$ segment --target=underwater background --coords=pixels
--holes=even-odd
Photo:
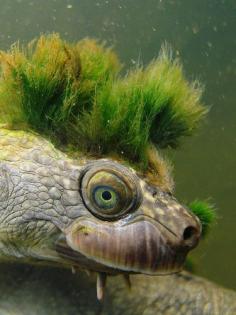
[[[25,43],[42,33],[57,32],[66,40],[75,41],[87,36],[105,40],[108,44],[113,45],[124,65],[124,69],[134,65],[138,62],[145,64],[158,55],[161,44],[166,41],[171,45],[175,54],[181,58],[187,77],[192,78],[197,78],[205,85],[204,102],[211,107],[207,120],[195,137],[185,140],[180,150],[171,153],[175,168],[176,194],[179,200],[187,203],[197,198],[208,198],[217,205],[218,221],[208,239],[202,243],[192,255],[195,265],[196,273],[230,288],[236,289],[236,276],[235,272],[236,262],[236,165],[236,108],[235,104],[236,94],[236,39],[235,35],[236,25],[236,0],[98,0],[30,0],[0,0],[0,49],[4,50],[9,48],[12,43],[19,40]]]

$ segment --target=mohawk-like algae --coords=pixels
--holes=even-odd
[[[18,44],[14,45],[8,53],[1,52],[0,58],[1,68],[0,101],[1,122],[6,123],[13,128],[32,129],[53,139],[66,146],[71,146],[76,150],[80,150],[97,154],[105,154],[114,153],[143,166],[147,166],[148,161],[147,150],[150,145],[154,145],[158,148],[177,147],[182,136],[191,134],[208,109],[200,103],[202,89],[197,82],[190,83],[185,79],[180,61],[172,58],[169,47],[163,46],[158,58],[152,61],[146,68],[139,66],[122,76],[119,71],[121,67],[117,57],[111,49],[93,40],[86,39],[74,44],[67,43],[55,35],[42,36],[36,41],[31,42],[28,46],[22,47]]]
[[[43,36],[23,47],[18,43],[12,46],[8,52],[0,51],[0,122],[2,126],[12,129],[32,130],[50,139],[54,144],[67,150],[98,156],[114,156],[135,165],[143,171],[156,170],[162,178],[158,180],[163,186],[172,184],[165,161],[160,157],[159,149],[178,147],[182,137],[192,134],[208,110],[201,102],[202,88],[198,81],[188,82],[184,74],[180,61],[173,57],[170,49],[164,44],[158,57],[145,67],[139,65],[129,71],[125,75],[121,74],[121,64],[113,50],[95,40],[86,39],[73,44],[67,43],[56,34]],[[194,211],[204,222],[203,227],[209,224],[213,217],[209,211],[209,207],[199,202],[191,207]]]

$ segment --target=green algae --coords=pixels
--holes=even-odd
[[[169,47],[163,46],[159,56],[146,67],[138,66],[121,76],[120,72],[121,66],[116,54],[102,43],[90,39],[86,39],[74,44],[70,44],[61,39],[57,34],[43,36],[23,47],[18,44],[14,45],[9,52],[0,52],[0,122],[6,124],[11,128],[16,129],[33,130],[48,137],[58,145],[62,145],[74,151],[80,151],[97,155],[107,155],[114,153],[129,161],[137,164],[144,169],[148,166],[148,148],[154,145],[157,149],[169,147],[177,148],[182,137],[191,134],[207,111],[200,101],[202,89],[198,82],[188,82],[185,77],[179,60],[172,58]]]
[[[202,225],[202,236],[203,238],[207,235],[210,230],[212,226],[216,221],[217,216],[216,215],[216,210],[214,205],[206,201],[199,200],[195,200],[189,204],[189,208],[199,219]]]

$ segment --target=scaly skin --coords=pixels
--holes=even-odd
[[[184,207],[177,202],[175,198],[139,176],[134,170],[111,160],[71,159],[65,154],[54,148],[52,144],[39,136],[21,131],[13,131],[1,129],[0,134],[0,211],[1,218],[0,227],[0,258],[8,260],[15,259],[27,262],[39,262],[73,265],[71,261],[77,252],[81,253],[83,258],[76,256],[75,260],[81,259],[77,265],[97,271],[113,273],[118,271],[145,273],[152,274],[177,271],[181,268],[188,251],[196,246],[200,236],[200,227],[199,220]],[[102,210],[92,199],[91,192],[100,187],[112,187],[119,192],[119,199],[117,217],[106,212],[106,219],[102,218]],[[189,227],[190,231],[185,239],[184,233]],[[136,207],[123,214],[127,207]],[[90,261],[83,261],[86,256]]]
[[[136,276],[131,276],[132,288],[133,289],[129,290],[120,276],[112,277],[108,277],[107,290],[104,303],[99,303],[96,298],[95,285],[95,281],[94,277],[89,277],[83,273],[73,274],[68,270],[41,268],[42,267],[8,266],[1,265],[0,278],[0,315],[7,315],[123,315],[236,315],[236,293],[218,286],[206,280],[189,274],[185,272],[177,275],[160,277]]]
[[[28,263],[65,266],[75,266],[109,274],[138,272],[154,274],[177,271],[179,270],[188,251],[196,246],[200,234],[199,221],[176,201],[174,197],[154,186],[131,170],[111,161],[105,162],[92,162],[85,159],[72,160],[65,154],[57,150],[47,141],[38,136],[20,131],[12,131],[1,129],[0,137],[0,260]],[[182,276],[170,276],[153,278],[133,276],[133,290],[129,295],[118,277],[113,277],[108,282],[107,296],[101,315],[131,314],[191,314],[235,314],[235,293],[220,288],[203,280],[185,274]],[[98,314],[101,310],[101,306],[95,299],[94,283],[83,276],[72,276],[66,271],[35,269],[34,272],[23,267],[9,266],[2,266],[0,286],[1,293],[0,314],[32,315],[75,314]],[[142,196],[137,209],[125,216],[112,221],[99,219],[85,206],[86,199],[81,198],[79,180],[85,170],[85,166],[92,170],[96,167],[103,170],[108,167],[115,168],[116,172],[124,172],[132,181],[132,185],[140,185],[139,192]],[[183,237],[185,229],[190,226],[193,232],[187,240]],[[68,289],[63,292],[63,286]]]

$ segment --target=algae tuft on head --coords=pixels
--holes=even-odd
[[[122,76],[121,71],[121,64],[113,50],[104,44],[92,39],[85,39],[73,44],[62,40],[58,34],[43,35],[23,47],[18,42],[7,52],[0,51],[0,124],[8,128],[33,131],[49,139],[58,147],[73,154],[79,152],[97,157],[113,157],[117,160],[121,160],[144,172],[166,191],[171,191],[173,184],[170,174],[168,163],[160,156],[160,150],[166,148],[177,148],[183,136],[191,135],[207,112],[207,108],[201,104],[202,88],[198,81],[188,82],[185,77],[180,61],[172,56],[170,48],[166,45],[162,46],[159,56],[144,67],[139,65]]]
[[[198,82],[189,83],[185,78],[180,61],[172,58],[170,50],[167,46],[163,46],[158,58],[154,59],[146,68],[140,66],[130,71],[123,77],[120,73],[121,65],[114,52],[103,44],[91,39],[86,39],[74,44],[69,44],[61,39],[56,33],[48,36],[43,36],[24,47],[16,44],[6,53],[1,51],[0,58],[1,73],[0,96],[0,103],[1,123],[5,123],[15,129],[31,129],[48,136],[59,144],[97,155],[104,155],[115,154],[144,167],[148,166],[148,148],[152,145],[158,148],[177,147],[182,136],[191,134],[207,111],[200,101],[202,89]]]

